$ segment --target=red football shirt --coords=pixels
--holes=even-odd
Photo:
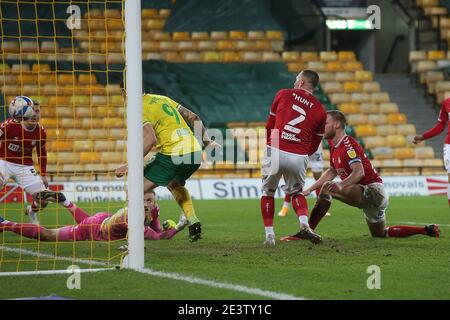
[[[12,119],[7,119],[6,121],[0,124],[0,155],[1,159],[14,163],[25,165],[33,165],[32,150],[36,147],[40,164],[41,174],[44,175],[46,170],[46,147],[45,145],[47,137],[45,129],[39,124],[32,130],[27,130],[18,122]]]
[[[364,176],[358,184],[367,185],[373,183],[381,183],[383,182],[362,148],[355,139],[349,136],[345,135],[335,146],[331,146],[331,152],[330,163],[331,167],[335,169],[342,180],[345,180],[351,173],[351,164],[358,162],[362,163],[364,170]]]
[[[316,151],[324,132],[326,120],[326,110],[318,100],[310,93],[301,89],[283,89],[278,92],[275,98],[271,108],[269,119],[266,126],[267,132],[267,143],[269,146],[276,147],[284,151],[301,155],[307,155],[311,153],[310,147],[316,146],[312,152]]]
[[[444,100],[442,104],[438,119],[438,123],[431,129],[423,134],[424,139],[429,139],[440,134],[441,132],[445,130],[446,123],[447,125],[447,134],[445,140],[445,144],[450,144],[450,124],[449,120],[450,110],[450,98]]]

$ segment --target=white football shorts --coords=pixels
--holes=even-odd
[[[288,194],[294,195],[302,191],[305,184],[306,171],[308,163],[308,156],[295,154],[279,150],[275,148],[267,147],[262,162],[262,187],[263,195],[270,196],[274,196],[282,176],[284,178],[285,184],[283,187],[283,191]]]
[[[450,144],[444,144],[443,149],[443,154],[445,167],[447,171],[448,174],[450,174]]]
[[[371,223],[376,223],[381,221],[385,221],[385,213],[388,205],[389,199],[388,195],[385,190],[383,183],[373,183],[368,185],[361,185],[363,188],[363,210],[365,214],[366,220]]]
[[[44,184],[41,178],[38,174],[33,166],[22,165],[10,162],[4,160],[0,160],[0,183],[2,188],[7,183],[10,178],[13,178],[20,187],[24,190],[30,194],[36,193],[46,189]]]
[[[309,164],[312,172],[317,172],[322,173],[324,167],[323,160],[323,153],[322,144],[320,144],[316,152],[309,157]]]

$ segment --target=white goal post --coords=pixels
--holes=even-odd
[[[128,140],[127,145],[128,177],[127,185],[128,191],[128,243],[129,255],[125,267],[136,270],[144,268],[144,218],[143,214],[144,210],[143,201],[143,141],[142,118],[142,62],[141,39],[141,0],[127,0],[125,3],[125,31],[126,71],[126,90],[127,94],[126,103]]]

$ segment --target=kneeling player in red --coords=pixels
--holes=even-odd
[[[46,197],[46,192],[41,192],[42,200],[61,203],[71,213],[77,224],[56,229],[48,229],[35,224],[17,223],[6,220],[0,216],[0,232],[9,231],[19,234],[27,238],[36,239],[43,241],[104,241],[125,239],[128,231],[127,218],[127,213],[126,209],[121,209],[113,214],[105,212],[100,212],[90,216],[83,210],[70,201],[65,198],[64,194],[57,192],[57,199],[53,198],[54,193],[48,193],[49,197]],[[145,217],[144,236],[146,240],[151,240],[170,239],[186,226],[185,220],[181,221],[176,225],[172,220],[167,220],[163,222],[163,230],[161,230],[159,222],[159,208],[156,203],[154,193],[147,193],[144,197],[144,205]]]
[[[334,110],[327,112],[327,118],[324,138],[333,140],[333,146],[331,147],[330,168],[322,175],[320,179],[302,193],[306,196],[315,190],[321,188],[318,198],[309,218],[309,225],[314,230],[330,207],[332,198],[335,198],[351,206],[361,208],[364,213],[372,237],[405,237],[418,234],[439,237],[439,228],[434,224],[422,227],[404,226],[394,226],[386,227],[385,211],[388,205],[388,197],[381,179],[362,148],[355,139],[346,135],[345,130],[346,121],[343,113]],[[303,237],[297,235],[281,238],[286,241],[299,240]],[[341,182],[331,181],[339,174]]]

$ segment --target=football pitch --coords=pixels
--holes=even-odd
[[[145,241],[145,263],[148,273],[120,270],[80,274],[80,289],[68,290],[67,285],[68,274],[0,277],[0,299],[56,295],[76,299],[230,299],[282,299],[286,298],[315,299],[450,299],[450,212],[445,197],[404,198],[391,198],[387,214],[388,225],[401,224],[419,226],[431,223],[440,224],[441,235],[439,239],[423,236],[404,238],[377,239],[371,238],[361,211],[336,201],[332,204],[330,217],[325,217],[317,230],[324,238],[323,244],[315,245],[305,241],[277,242],[275,247],[264,247],[264,233],[258,200],[211,200],[195,201],[196,211],[203,224],[203,239],[196,243],[188,243],[187,228],[168,241]],[[47,258],[55,256],[73,258],[97,257],[98,265],[78,265],[82,268],[112,266],[118,263],[122,252],[117,248],[126,242],[103,243],[47,244],[21,238],[9,232],[0,233],[0,267],[2,272],[16,271],[20,258],[19,271],[32,270],[66,269],[72,262]],[[60,207],[56,213],[55,206],[50,206],[41,216],[42,225],[62,225],[71,223],[71,216]],[[297,219],[292,209],[286,218],[275,217],[276,238],[295,233],[298,227]],[[180,212],[174,201],[160,201],[161,221],[168,218],[177,220]],[[2,205],[2,213],[10,220],[19,220],[19,210],[11,205]],[[105,208],[106,204],[77,203],[92,214]],[[368,289],[368,283],[373,285],[373,266],[379,267],[378,279],[379,289]],[[49,253],[37,264],[32,252]],[[277,209],[282,205],[282,199],[276,200]],[[120,208],[120,204],[115,203],[109,210]],[[311,210],[315,199],[308,199]]]

